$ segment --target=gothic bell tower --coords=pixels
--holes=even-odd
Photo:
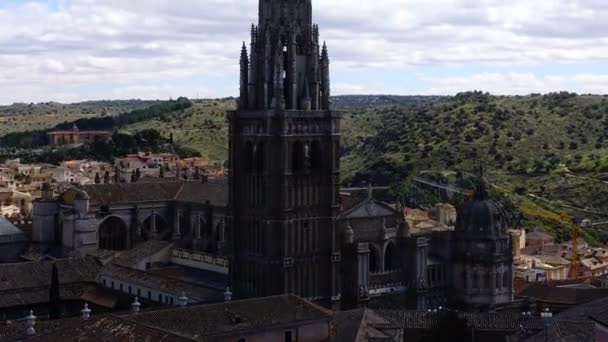
[[[340,114],[330,109],[329,60],[326,46],[320,47],[318,25],[313,25],[311,0],[259,0],[259,25],[252,25],[249,54],[244,43],[241,53],[240,96],[237,111],[228,113],[230,142],[230,210],[234,249],[231,267],[231,281],[237,297],[250,297],[292,293],[314,300],[338,301],[340,295],[338,282],[340,258],[336,236],[336,219],[339,210]]]

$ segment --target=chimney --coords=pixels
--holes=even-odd
[[[27,326],[26,335],[28,336],[32,336],[36,335],[36,330],[35,332],[34,326],[36,322],[36,317],[33,313],[33,310],[30,310],[29,314],[26,318],[26,328]]]
[[[232,292],[230,291],[230,287],[227,287],[226,292],[224,294],[224,300],[227,304],[228,303],[232,301]]]
[[[189,299],[186,295],[185,292],[182,292],[180,297],[178,298],[179,302],[179,306],[182,307],[186,307],[188,303]]]
[[[86,321],[89,320],[91,312],[91,311],[89,308],[87,302],[86,304],[85,302],[84,307],[81,311],[81,316],[82,320]]]
[[[141,303],[139,303],[138,298],[139,297],[135,297],[134,300],[135,301],[131,304],[132,314],[138,314],[140,311]]]

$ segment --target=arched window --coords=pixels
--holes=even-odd
[[[251,173],[253,169],[253,157],[254,159],[253,152],[254,152],[253,145],[249,140],[245,145],[243,149],[243,153],[242,157],[243,159],[244,169],[246,173]]]
[[[479,288],[479,275],[477,271],[473,271],[472,277],[473,279],[472,284],[472,288],[475,289]]]
[[[142,236],[145,241],[153,239],[160,240],[169,240],[172,236],[172,231],[165,220],[158,214],[154,214],[149,217],[143,222]]]
[[[322,152],[320,143],[318,141],[314,141],[311,145],[309,155],[310,153],[310,166],[311,170],[316,171],[320,170],[322,167]]]
[[[292,144],[291,162],[292,166],[292,172],[302,172],[305,167],[306,158],[304,144],[299,141]]]
[[[255,150],[255,170],[259,173],[263,173],[265,168],[265,145],[262,141],[256,145]]]
[[[299,34],[296,38],[296,54],[300,56],[303,55],[304,55],[304,46],[302,37]]]
[[[384,267],[385,271],[390,271],[396,269],[397,265],[396,258],[396,254],[394,250],[394,246],[393,243],[389,243],[386,248],[384,258]]]
[[[116,251],[125,250],[127,246],[127,229],[126,225],[122,220],[117,217],[110,217],[104,221],[101,225],[99,229],[99,249],[110,250]]]
[[[376,249],[370,246],[369,265],[369,272],[372,273],[376,273],[380,271],[379,268],[379,256]]]

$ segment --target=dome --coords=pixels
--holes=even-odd
[[[502,206],[498,203],[488,198],[488,195],[485,187],[485,183],[481,182],[477,190],[473,199],[464,203],[458,211],[456,227],[456,231],[471,233],[478,235],[495,235],[506,234],[507,225],[505,212]]]

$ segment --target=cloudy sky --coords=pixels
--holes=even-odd
[[[460,91],[477,89],[499,94],[521,94],[565,90],[586,93],[608,94],[608,0],[313,0],[316,21],[320,26],[322,39],[327,41],[332,61],[332,85],[334,94],[453,94]],[[0,0],[0,103],[54,101],[69,102],[98,99],[193,97],[216,97],[237,95],[238,58],[240,47],[257,15],[257,0]]]

